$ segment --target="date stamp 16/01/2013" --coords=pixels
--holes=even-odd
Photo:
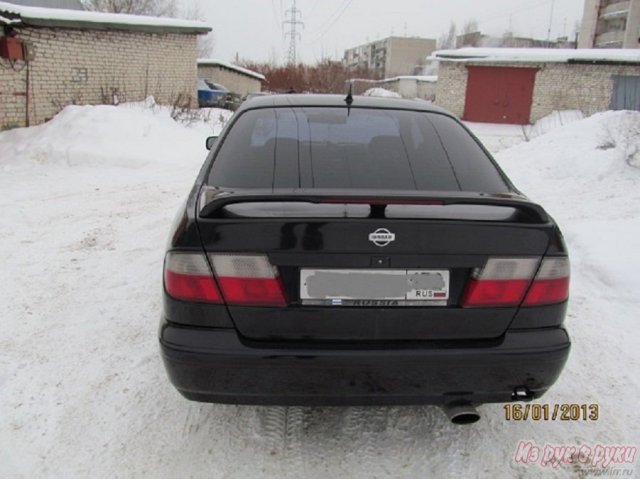
[[[520,403],[513,403],[504,405],[505,420],[510,421],[581,421],[596,421],[599,419],[600,411],[598,404],[576,404],[562,403],[558,404]]]

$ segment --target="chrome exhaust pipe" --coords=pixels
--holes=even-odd
[[[474,406],[469,403],[455,403],[453,404],[448,404],[441,407],[451,422],[457,425],[465,425],[475,423],[480,419],[480,415]]]

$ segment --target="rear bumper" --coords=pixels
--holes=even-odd
[[[519,387],[526,387],[534,398],[541,396],[557,379],[569,354],[570,342],[566,331],[561,328],[508,332],[499,343],[484,347],[446,348],[438,347],[366,346],[359,348],[256,348],[243,344],[234,330],[195,328],[180,326],[164,321],[160,329],[160,343],[163,359],[171,382],[187,399],[219,403],[277,405],[363,405],[446,404],[461,401],[475,403],[512,402],[512,392]]]

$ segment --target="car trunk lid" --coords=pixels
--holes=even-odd
[[[373,192],[283,191],[232,191],[206,188],[201,197],[198,223],[204,248],[212,262],[220,255],[263,255],[274,268],[285,298],[285,305],[266,307],[228,302],[228,309],[240,334],[254,340],[369,341],[400,340],[488,339],[502,335],[517,312],[518,306],[475,309],[463,308],[463,294],[474,272],[484,267],[491,257],[511,257],[540,260],[545,253],[554,232],[552,223],[542,208],[518,195],[447,194],[428,192]],[[404,293],[391,287],[404,281],[411,286],[417,282],[430,288],[409,288]],[[375,292],[358,294],[358,288]]]

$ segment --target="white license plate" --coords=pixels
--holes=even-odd
[[[359,305],[405,305],[418,304],[445,305],[449,297],[450,274],[448,270],[371,269],[355,269],[351,270],[333,269],[300,269],[300,298],[304,304]]]

